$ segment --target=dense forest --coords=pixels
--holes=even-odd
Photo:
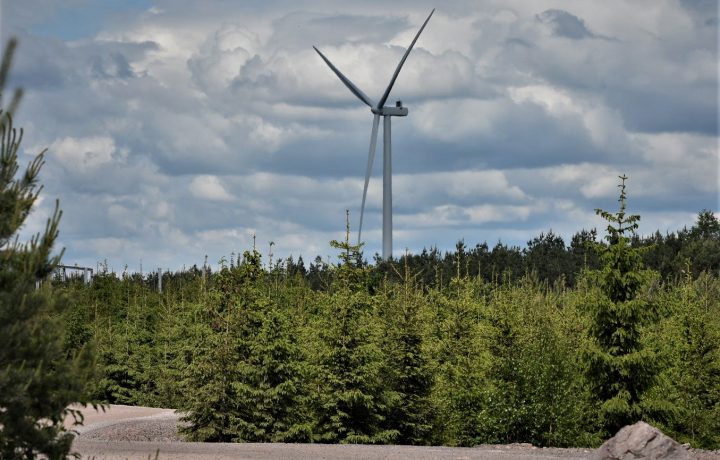
[[[634,234],[639,216],[626,215],[624,176],[618,212],[597,211],[609,222],[603,238],[595,230],[576,233],[569,245],[551,231],[530,241],[526,248],[479,245],[468,249],[461,241],[454,252],[440,254],[436,249],[370,265],[350,239],[330,242],[338,254],[336,264],[317,259],[306,267],[302,259],[270,260],[265,264],[256,248],[220,261],[220,270],[196,269],[162,274],[162,291],[157,291],[158,274],[98,273],[88,285],[81,279],[56,279],[42,287],[67,298],[73,306],[65,315],[67,353],[93,346],[97,357],[97,376],[90,384],[91,397],[100,402],[177,408],[187,413],[182,431],[189,440],[216,441],[437,444],[469,446],[484,443],[528,442],[541,446],[595,446],[625,424],[644,418],[679,440],[702,448],[720,447],[720,223],[711,211],[701,211],[693,228],[641,238]]]

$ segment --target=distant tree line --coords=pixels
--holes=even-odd
[[[424,249],[418,254],[409,253],[386,262],[376,254],[371,265],[365,258],[361,263],[370,269],[374,284],[386,279],[400,281],[405,267],[418,275],[418,283],[425,287],[447,287],[453,279],[461,275],[465,277],[478,277],[487,282],[492,282],[502,277],[516,282],[531,273],[541,281],[551,284],[561,282],[570,287],[575,286],[579,275],[586,269],[593,270],[600,268],[598,248],[598,234],[596,229],[577,231],[567,245],[562,237],[549,230],[528,241],[526,247],[511,246],[498,242],[491,249],[487,242],[470,247],[458,240],[454,251],[441,251],[436,248]],[[688,269],[695,279],[704,272],[720,275],[720,222],[711,210],[701,210],[693,227],[663,234],[658,231],[648,236],[631,235],[628,244],[640,250],[644,266],[657,272],[663,280],[675,280],[685,277]],[[312,290],[320,291],[328,289],[335,275],[335,265],[318,256],[308,265],[301,255],[298,259],[290,257],[273,261],[265,268],[279,278],[302,276]],[[163,273],[163,286],[174,291],[196,277],[205,277],[207,283],[213,284],[214,274],[206,263],[203,267],[194,266],[175,272],[167,271]],[[123,272],[122,276],[153,289],[158,286],[158,273],[153,271],[144,274]],[[223,257],[220,265],[233,269],[240,261],[240,253],[232,253],[229,260]],[[98,272],[107,276],[109,271],[107,263],[101,264]]]
[[[377,279],[389,278],[399,280],[399,271],[407,265],[412,272],[420,274],[419,282],[428,287],[448,286],[451,280],[459,276],[478,277],[489,283],[503,275],[516,282],[531,272],[542,281],[552,284],[561,281],[569,287],[575,286],[579,274],[585,269],[595,270],[600,267],[597,229],[577,231],[567,245],[562,237],[549,230],[528,241],[526,247],[511,246],[498,242],[491,248],[486,242],[470,247],[463,241],[458,242],[454,251],[441,251],[436,248],[424,249],[418,254],[407,254],[391,261],[383,261],[376,255],[374,260],[373,277]],[[720,223],[712,211],[703,210],[698,214],[696,223],[691,228],[663,234],[658,231],[648,236],[631,235],[629,240],[630,246],[640,249],[644,266],[657,272],[663,280],[685,277],[685,271],[689,269],[694,277],[705,271],[716,274],[720,273]],[[323,290],[328,287],[332,273],[332,267],[318,256],[307,268],[301,256],[296,262],[292,257],[283,261],[283,270],[292,275],[299,273],[303,275],[314,290]]]

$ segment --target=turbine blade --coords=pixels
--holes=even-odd
[[[379,119],[380,118],[379,114],[375,114],[373,121],[367,167],[366,172],[364,186],[361,209],[359,224],[358,239],[358,246],[361,242],[361,236],[363,220],[367,191],[376,149]]]
[[[436,9],[433,9],[414,38],[410,45],[403,56],[398,65],[387,88],[384,93],[382,97],[379,101],[377,107],[379,109],[384,106],[389,96],[393,86],[399,74],[401,69],[405,62],[408,56],[426,25]]]
[[[352,93],[368,106],[372,108],[373,104],[372,100],[361,90],[346,77],[328,60],[324,54],[319,51],[319,49],[314,46],[313,47],[315,50],[325,62],[338,77]]]

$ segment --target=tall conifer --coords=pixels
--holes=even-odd
[[[620,185],[619,210],[615,214],[599,209],[595,212],[608,221],[606,240],[609,245],[603,246],[598,245],[602,266],[601,270],[590,273],[601,292],[590,302],[591,321],[590,332],[592,341],[586,352],[588,380],[599,402],[603,428],[611,435],[625,425],[634,423],[650,415],[650,409],[643,401],[644,394],[653,384],[659,365],[658,358],[654,352],[644,346],[641,335],[642,327],[657,319],[657,309],[642,290],[653,277],[653,272],[644,269],[640,250],[630,245],[630,237],[638,227],[639,215],[626,215],[626,178],[623,174]]]
[[[359,245],[349,244],[349,223],[344,242],[332,241],[330,245],[339,250],[341,263],[336,268],[335,278],[330,292],[324,295],[323,310],[317,325],[319,352],[316,357],[319,370],[319,396],[316,402],[316,440],[323,442],[342,443],[391,443],[399,432],[383,428],[383,424],[387,411],[387,391],[381,379],[382,354],[379,345],[379,329],[373,300],[368,291],[369,270],[363,263]]]
[[[382,308],[380,314],[384,320],[383,348],[385,356],[385,382],[392,396],[386,423],[387,428],[398,430],[398,436],[395,442],[399,444],[428,444],[435,414],[430,403],[430,395],[433,383],[433,376],[429,354],[425,341],[427,325],[425,321],[427,307],[421,291],[415,284],[415,280],[419,274],[411,275],[406,256],[402,284],[385,282],[380,297]]]
[[[56,238],[61,214],[57,205],[43,232],[34,236],[26,243],[19,242],[18,233],[32,209],[40,193],[39,174],[44,161],[41,152],[18,178],[18,153],[22,137],[22,130],[13,129],[11,111],[18,103],[21,93],[16,91],[10,111],[0,111],[0,458],[34,458],[39,455],[52,459],[67,458],[74,436],[63,427],[63,420],[68,414],[79,415],[67,407],[72,403],[85,401],[84,390],[91,364],[89,351],[83,348],[69,356],[64,349],[65,336],[61,314],[68,305],[53,297],[48,285],[37,289],[37,284],[51,273],[60,260],[61,255],[51,255]],[[0,69],[0,98],[16,43],[13,39],[6,49]]]

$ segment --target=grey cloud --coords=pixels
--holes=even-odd
[[[672,57],[664,55],[664,45],[660,39],[649,39],[644,43],[623,43],[607,40],[589,42],[587,47],[569,46],[535,39],[526,31],[526,39],[532,46],[506,45],[497,62],[499,72],[496,81],[506,72],[510,81],[519,75],[519,83],[533,81],[532,74],[554,85],[601,97],[609,107],[619,110],[629,131],[652,132],[680,131],[717,134],[717,98],[718,76],[712,52],[700,52],[685,45],[676,50]],[[697,41],[698,47],[707,42]]]
[[[307,49],[314,45],[320,44],[331,45],[341,45],[351,43],[372,44],[381,44],[387,42],[399,31],[409,26],[407,20],[395,17],[351,15],[347,14],[325,15],[297,12],[283,17],[273,22],[273,34],[269,40],[269,44],[280,44],[287,49]]]
[[[451,113],[458,110],[457,101],[449,100],[436,103],[427,126],[420,120],[426,114],[414,112],[411,119],[396,119],[393,125],[393,150],[394,172],[415,174],[430,171],[452,171],[483,168],[511,168],[519,166],[539,166],[606,159],[605,154],[594,145],[578,119],[559,119],[552,117],[539,107],[528,104],[518,105],[505,101],[507,112],[492,116],[492,128],[486,131],[477,128],[483,114],[469,112]],[[369,143],[370,119],[369,113],[365,121],[360,120],[337,125],[338,132],[331,137],[311,142],[306,140],[291,143],[270,155],[258,157],[254,163],[259,169],[318,177],[331,176],[362,177]],[[469,130],[447,138],[433,137],[435,131],[442,133],[445,129],[440,123],[444,118],[451,126],[464,118]],[[628,162],[636,161],[633,152],[617,152]]]
[[[208,102],[231,114],[233,105],[246,104],[258,101],[322,107],[354,107],[358,104],[314,52],[309,43],[294,49],[295,40],[282,41],[270,39],[259,51],[237,47],[233,49],[221,49],[217,39],[210,38],[187,63],[193,78],[201,90],[210,96]],[[467,95],[492,94],[491,88],[476,77],[473,62],[461,53],[446,51],[438,55],[433,55],[418,47],[404,69],[396,90],[397,97],[420,99],[455,96],[460,92]],[[354,44],[346,38],[339,40],[338,44],[343,46],[327,49],[334,44],[331,36],[316,42],[365,92],[376,97],[382,92],[405,48],[384,46],[370,41]],[[291,15],[284,20],[297,19],[297,15]],[[210,35],[217,36],[226,26]],[[347,60],[362,67],[353,68]]]
[[[279,220],[287,223],[294,228],[311,230],[330,231],[337,229],[338,218],[346,208],[354,209],[360,184],[336,179],[312,179],[300,176],[269,175],[264,173],[254,174],[220,176],[227,189],[235,198],[231,201],[221,202],[201,199],[193,196],[188,192],[188,185],[191,181],[188,176],[179,176],[171,179],[169,184],[164,189],[167,201],[183,203],[183,209],[192,209],[194,212],[175,212],[174,217],[175,225],[189,233],[228,228],[263,228],[268,221]],[[322,197],[326,194],[332,194],[335,199],[333,205],[328,205]]]
[[[705,86],[695,88],[689,93],[679,94],[680,88],[674,89],[669,92],[660,92],[650,87],[643,89],[636,89],[618,88],[603,92],[611,106],[621,109],[625,124],[629,130],[640,132],[689,132],[716,135],[718,131],[718,110],[717,103],[712,100],[717,100],[718,94],[717,88]]]
[[[701,22],[711,21],[714,20],[717,24],[717,19],[720,12],[720,6],[716,0],[680,0],[680,4],[693,15],[701,17]]]
[[[413,168],[439,168],[443,170],[475,168],[479,167],[506,168],[516,165],[538,166],[571,162],[589,161],[605,156],[593,143],[586,128],[579,117],[570,115],[559,117],[553,116],[540,106],[529,103],[515,103],[504,98],[499,98],[486,104],[463,104],[458,100],[432,104],[412,119],[412,131],[398,141],[411,143],[406,149],[413,152]],[[429,140],[435,140],[434,149],[423,148]]]
[[[92,73],[95,78],[128,78],[136,76],[130,65],[123,55],[118,53],[113,53],[105,56],[96,56],[92,61]]]
[[[274,71],[270,68],[269,63],[264,61],[260,55],[255,55],[246,61],[240,69],[236,77],[234,77],[231,83],[232,90],[243,95],[254,95],[259,94],[265,97],[276,98],[275,101],[284,99],[278,94],[273,94],[272,88],[281,88],[291,82],[280,81]]]
[[[56,91],[75,86],[85,87],[89,79],[113,77],[126,78],[134,75],[131,64],[145,56],[147,52],[157,50],[157,44],[150,42],[130,43],[85,41],[70,46],[66,43],[52,38],[40,38],[26,32],[18,34],[19,46],[11,77],[11,83],[23,86],[27,91],[40,90],[49,90]]]
[[[65,191],[56,195],[52,190],[46,190],[45,195],[59,198],[60,206],[63,211],[60,230],[61,234],[61,243],[66,245],[73,255],[89,241],[97,238],[122,240],[130,242],[139,242],[143,240],[162,236],[163,229],[171,225],[172,216],[158,214],[158,205],[163,196],[151,187],[143,186],[124,195],[98,195]],[[93,263],[109,255],[96,253]],[[114,263],[123,263],[119,259]]]
[[[537,15],[537,19],[542,23],[546,23],[551,25],[555,34],[559,36],[576,40],[596,37],[593,33],[589,31],[582,19],[566,11],[557,9],[549,9]]]
[[[41,38],[28,34],[20,34],[17,56],[14,62],[10,78],[10,84],[20,85],[27,90],[39,89],[44,90],[55,90],[79,81],[78,64],[77,54],[64,43],[58,40]]]
[[[59,193],[68,190],[78,193],[82,193],[94,195],[121,195],[137,191],[145,184],[158,182],[156,168],[146,160],[142,159],[131,164],[108,163],[100,166],[87,173],[81,173],[72,169],[74,165],[69,165],[67,169],[58,167],[54,160],[49,161],[46,168],[52,179],[47,180],[48,191],[55,191]],[[51,151],[47,154],[52,155]]]

